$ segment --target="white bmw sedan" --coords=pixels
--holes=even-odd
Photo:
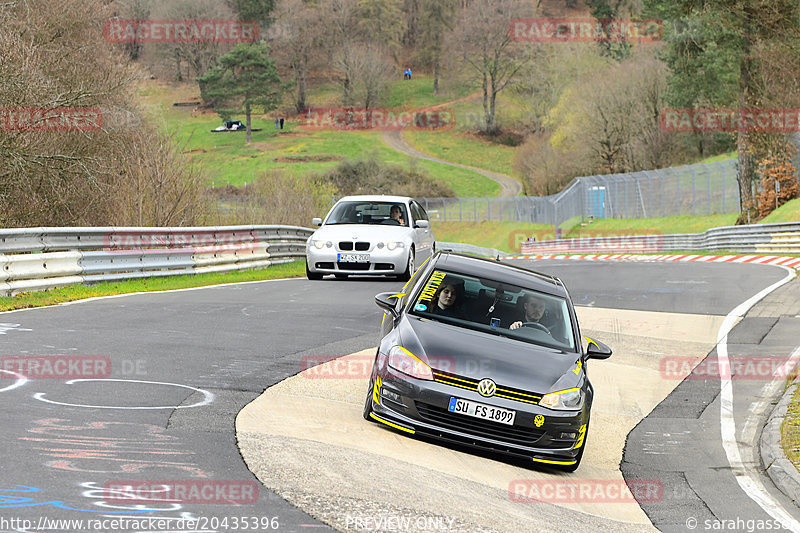
[[[434,253],[435,243],[428,216],[420,204],[408,197],[363,195],[345,197],[339,200],[324,219],[314,218],[313,225],[321,227],[308,239],[306,247],[306,270],[308,279],[315,280],[321,279],[326,274],[332,274],[339,278],[345,278],[349,275],[389,275],[408,280],[417,267]]]

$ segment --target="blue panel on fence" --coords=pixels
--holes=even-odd
[[[589,188],[589,192],[591,211],[592,216],[597,219],[602,218],[606,218],[605,210],[605,193],[606,191],[604,186],[595,186]]]

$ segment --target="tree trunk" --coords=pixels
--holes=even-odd
[[[296,83],[297,87],[297,92],[296,109],[298,113],[302,112],[306,107],[307,77],[307,58],[304,56],[298,65],[297,72],[297,79]]]
[[[757,207],[754,203],[752,192],[752,185],[754,178],[754,171],[752,149],[750,133],[746,128],[741,128],[737,136],[738,168],[738,179],[740,198],[740,221],[749,221],[745,214],[745,210],[749,211]],[[751,21],[753,16],[751,7],[745,4],[743,11],[745,18],[743,25],[742,52],[740,66],[740,109],[750,108],[752,77],[751,37],[750,30]]]
[[[488,98],[488,84],[487,75],[484,71],[483,78],[482,88],[483,92],[483,98],[484,116],[485,128],[488,130],[490,123],[490,116]]]
[[[433,64],[434,86],[433,84],[434,95],[438,96],[439,92],[439,60],[438,55],[434,60]]]
[[[246,120],[246,144],[251,144],[251,107],[249,103],[245,104]]]

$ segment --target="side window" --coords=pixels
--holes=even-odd
[[[416,205],[418,209],[420,214],[420,218],[424,220],[429,220],[429,218],[427,213],[423,207],[419,204],[414,204]]]
[[[410,204],[412,215],[415,222],[424,219],[423,215],[422,214],[420,206],[415,202],[412,201]]]

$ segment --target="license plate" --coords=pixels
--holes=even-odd
[[[448,411],[459,414],[461,414],[509,425],[513,425],[516,412],[512,410],[505,409],[467,400],[451,397],[449,402]]]
[[[337,262],[369,262],[370,258],[369,254],[347,254],[339,253],[337,256]]]

